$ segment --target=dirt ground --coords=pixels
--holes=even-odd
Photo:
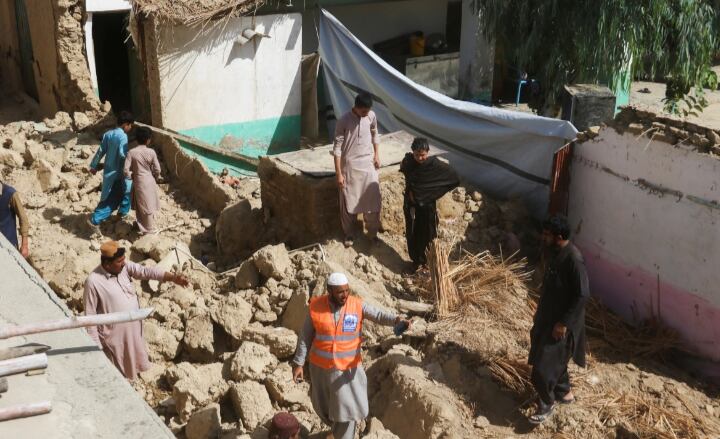
[[[492,374],[493,360],[502,357],[523,363],[529,343],[529,319],[508,322],[480,321],[469,327],[437,322],[431,310],[433,299],[419,290],[422,279],[401,276],[408,263],[400,209],[401,178],[382,188],[387,199],[380,245],[361,239],[349,250],[333,239],[297,252],[280,245],[265,247],[227,273],[215,266],[215,218],[196,209],[170,180],[160,184],[161,211],[157,226],[165,229],[158,236],[142,237],[132,228],[132,218],[112,218],[101,226],[102,236],[94,234],[86,222],[99,197],[100,176],[91,176],[85,170],[100,141],[93,134],[75,132],[68,118],[59,113],[53,121],[14,123],[0,127],[0,163],[3,181],[16,187],[27,206],[31,224],[30,262],[50,285],[76,312],[82,312],[83,279],[99,264],[99,244],[105,239],[120,239],[130,250],[131,260],[181,271],[193,279],[190,288],[137,282],[141,305],[155,307],[153,315],[143,325],[153,367],[133,384],[179,438],[193,439],[205,437],[246,438],[266,437],[264,423],[277,410],[291,411],[303,422],[303,437],[322,437],[327,430],[311,408],[308,383],[294,384],[290,379],[290,363],[309,296],[321,294],[325,275],[340,269],[350,275],[353,291],[373,304],[413,315],[413,329],[401,337],[394,337],[391,330],[370,323],[364,328],[365,356],[371,412],[359,436],[371,438],[489,438],[720,437],[720,404],[710,389],[669,362],[604,349],[602,336],[591,340],[591,360],[588,369],[571,368],[578,403],[558,409],[549,422],[534,430],[524,419],[532,401],[526,391],[506,387]],[[465,186],[447,195],[439,204],[441,238],[453,244],[453,257],[488,250],[495,254],[518,251],[532,262],[537,260],[537,230],[518,203],[494,201]],[[659,416],[658,434],[637,429],[643,423],[628,416],[629,406],[636,407],[648,398],[652,405],[632,411],[633,416]],[[700,427],[690,436],[666,420],[679,418]],[[258,180],[246,181],[237,196],[257,196]],[[503,306],[516,308],[532,305],[531,297],[521,294]],[[10,118],[25,112],[5,112],[0,104],[0,114]]]

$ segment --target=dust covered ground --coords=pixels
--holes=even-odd
[[[99,264],[99,244],[105,239],[118,239],[129,249],[132,260],[186,273],[192,280],[191,287],[137,282],[141,306],[152,306],[155,311],[144,323],[144,334],[154,366],[132,384],[179,438],[263,438],[267,420],[278,410],[292,411],[303,423],[303,437],[325,437],[327,429],[313,412],[307,383],[293,383],[289,365],[310,297],[323,293],[324,278],[332,271],[348,272],[353,291],[368,302],[414,316],[412,330],[398,338],[388,329],[369,323],[364,326],[364,364],[367,371],[371,414],[358,435],[369,438],[565,437],[570,438],[639,437],[719,437],[720,406],[710,390],[657,355],[636,357],[609,341],[607,332],[594,331],[590,346],[591,360],[587,370],[572,368],[578,403],[561,407],[546,424],[533,430],[524,419],[531,402],[527,386],[522,380],[523,362],[528,348],[533,302],[532,281],[486,300],[482,316],[469,322],[437,321],[433,311],[434,297],[423,288],[428,279],[401,276],[408,263],[401,206],[402,182],[401,174],[383,183],[384,231],[377,246],[361,238],[349,250],[333,239],[297,252],[280,245],[261,247],[249,258],[226,267],[216,266],[215,218],[196,209],[162,172],[160,226],[160,235],[142,237],[132,228],[132,218],[112,218],[101,226],[102,236],[95,235],[86,222],[99,197],[100,176],[91,176],[86,169],[99,144],[97,132],[78,132],[78,122],[60,112],[54,119],[41,122],[16,122],[0,127],[0,163],[3,181],[14,186],[24,199],[31,223],[30,262],[72,309],[82,313],[82,287],[87,274]],[[537,230],[516,202],[497,202],[470,188],[461,187],[439,201],[442,239],[452,244],[454,258],[487,250],[495,255],[511,253],[520,248],[520,255],[536,261]],[[258,180],[245,180],[236,196],[259,198]],[[502,379],[502,371],[521,377]],[[645,428],[651,418],[654,429]]]

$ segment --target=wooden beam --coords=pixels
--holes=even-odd
[[[11,325],[0,328],[0,339],[4,339],[17,336],[83,327],[91,326],[104,325],[127,322],[146,319],[152,312],[154,308],[144,308],[136,310],[85,316],[75,316],[63,319],[52,321],[20,325]]]
[[[23,357],[0,361],[0,377],[21,373],[31,370],[47,368],[48,362],[47,355],[43,353]]]
[[[204,151],[211,153],[216,154],[256,167],[260,164],[258,159],[222,149],[197,139],[182,134],[167,128],[159,128],[138,122],[135,122],[136,125],[146,127],[156,132],[172,137],[176,139],[190,144]]]
[[[49,413],[52,409],[50,401],[43,401],[43,402],[21,405],[14,406],[0,409],[0,421],[3,421],[34,416]]]

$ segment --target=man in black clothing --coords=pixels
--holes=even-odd
[[[540,424],[552,413],[555,403],[567,404],[575,401],[571,389],[567,367],[568,363],[571,358],[581,367],[585,367],[585,304],[590,295],[587,275],[583,257],[578,249],[569,241],[570,227],[566,218],[560,215],[555,215],[543,223],[542,243],[549,248],[552,255],[545,270],[542,293],[534,319],[534,323],[531,333],[531,344],[528,363],[533,366],[531,380],[538,394],[537,412],[529,418],[530,423]]]
[[[431,241],[437,236],[437,228],[438,222],[436,206],[436,201],[446,193],[459,185],[459,179],[456,172],[448,165],[434,156],[429,156],[429,144],[426,138],[415,138],[411,146],[412,153],[407,153],[401,163],[400,170],[404,175],[406,183],[403,208],[405,219],[408,251],[413,265],[413,272],[426,265],[426,250]]]

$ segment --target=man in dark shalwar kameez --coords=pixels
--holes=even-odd
[[[582,255],[575,245],[569,241],[570,227],[566,218],[561,215],[555,215],[543,223],[542,243],[549,248],[551,255],[545,270],[542,293],[534,319],[534,323],[531,333],[531,344],[528,363],[533,366],[531,380],[538,394],[537,410],[529,419],[530,423],[540,424],[550,416],[556,403],[565,404],[574,402],[567,367],[571,357],[580,367],[585,367],[585,304],[590,295],[587,273]]]
[[[403,207],[406,229],[406,238],[409,255],[412,261],[412,272],[426,268],[426,251],[431,241],[437,237],[438,216],[436,206],[436,201],[459,185],[459,178],[456,172],[448,165],[435,156],[429,156],[429,144],[426,138],[415,138],[411,146],[412,153],[407,153],[401,163],[400,172],[404,174],[406,184]]]

